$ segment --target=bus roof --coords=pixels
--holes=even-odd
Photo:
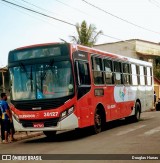
[[[87,47],[81,45],[77,45],[77,46],[79,50],[83,50],[87,52],[90,52],[92,54],[101,54],[105,56],[118,59],[130,62],[130,63],[134,63],[143,65],[148,66],[152,66],[152,63],[150,62],[144,61],[137,59],[121,55],[113,53],[107,51],[103,51],[98,49]]]
[[[131,63],[141,64],[144,65],[148,66],[152,66],[152,63],[150,62],[144,61],[137,59],[125,56],[124,56],[117,54],[106,51],[104,51],[97,49],[89,47],[88,47],[81,45],[70,43],[67,43],[68,44],[70,44],[72,47],[73,48],[77,50],[83,51],[93,54],[102,54],[104,56],[116,59],[127,61]],[[20,47],[13,50],[13,51],[26,49],[28,48],[32,48],[44,46],[49,46],[59,44],[59,45],[66,44],[66,43],[63,42],[53,42],[51,43],[47,43],[37,44],[26,46]]]
[[[32,48],[44,46],[49,46],[59,44],[63,44],[59,42],[55,42],[53,43],[48,43],[36,44],[25,46],[14,49],[15,50],[21,50],[29,48]]]

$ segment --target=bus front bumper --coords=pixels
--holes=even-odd
[[[56,126],[44,127],[23,127],[22,123],[21,123],[16,120],[14,116],[13,117],[13,121],[15,130],[18,131],[59,131],[72,130],[76,128],[78,128],[78,120],[77,116],[73,113],[69,115],[69,116],[62,120],[58,122]],[[32,120],[31,121],[32,123]]]

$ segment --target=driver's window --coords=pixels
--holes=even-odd
[[[79,84],[82,85],[90,85],[91,83],[90,79],[89,66],[87,62],[79,61],[78,62],[79,79]]]

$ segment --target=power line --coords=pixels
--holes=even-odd
[[[34,4],[26,1],[24,0],[20,0],[22,1],[37,8],[45,11],[49,11],[45,9]]]
[[[50,11],[46,9],[36,5],[32,3],[28,2],[25,0],[20,0],[24,2],[25,2],[25,3],[35,7],[43,11],[45,11],[49,13],[54,14],[61,16],[65,16],[60,14],[59,14],[52,11]]]
[[[123,42],[125,42],[132,45],[136,45],[135,44],[125,40],[117,38],[117,37],[112,36],[102,33],[100,35],[110,38],[116,40]],[[82,11],[77,8],[71,6],[65,3],[60,1],[61,0],[55,0],[58,2],[73,9],[77,10],[81,13],[87,14],[88,16],[88,14]],[[158,50],[158,49],[151,47],[149,48],[152,49]],[[136,52],[135,50],[131,49],[130,48],[131,51]],[[148,46],[140,45],[143,47],[147,47]],[[154,0],[154,1],[155,1],[156,0]]]
[[[148,1],[157,7],[160,8],[160,3],[155,0],[150,0]]]
[[[38,15],[36,16],[32,14],[32,15],[27,13],[27,12],[21,10],[23,9],[18,9],[14,6],[12,6],[9,4],[2,2],[0,2],[1,3],[6,6],[11,8],[12,9],[16,10],[17,11],[30,17],[43,22],[47,23],[53,27],[57,29],[58,25],[56,28],[55,24],[52,23],[43,18]],[[15,0],[13,1],[17,2]]]
[[[160,34],[160,33],[147,28],[141,26],[131,22],[118,16],[111,13],[101,8],[90,3],[85,0],[82,0],[82,1],[91,6],[107,14],[120,20],[134,26],[142,29],[153,33]]]
[[[55,0],[58,2],[64,5],[73,9],[74,9],[74,10],[86,15],[89,15],[89,14],[83,11],[78,8],[71,6],[65,3],[60,1],[61,0]],[[92,17],[93,17],[94,16],[92,16]],[[90,15],[90,16],[91,16],[91,15]]]
[[[21,8],[22,8],[31,12],[44,16],[58,21],[62,22],[66,24],[71,25],[75,27],[76,25],[73,24],[60,19],[56,18],[52,16],[47,15],[41,12],[36,11],[32,9],[19,5],[5,0],[0,0],[2,1],[15,6]]]
[[[28,8],[20,5],[9,2],[5,0],[0,0],[10,4],[15,6],[29,11],[40,15],[43,16],[57,20],[63,22],[61,23],[65,23],[69,25],[74,26],[76,27],[77,26],[73,24],[66,21],[61,20],[50,16],[42,13]],[[117,38],[109,35],[103,34],[100,35],[107,37],[120,41],[128,43],[128,44],[135,45],[135,44],[128,41]],[[136,52],[135,50],[131,49],[129,50]],[[150,48],[152,49],[159,50],[155,48],[154,48]],[[142,45],[140,46],[145,47],[147,46],[142,46]]]
[[[50,11],[46,9],[36,5],[25,0],[20,0],[24,2],[25,2],[25,3],[35,7],[43,11],[47,11],[46,12],[54,14],[58,15],[60,15],[52,11]]]

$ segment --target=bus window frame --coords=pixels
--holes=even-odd
[[[91,56],[91,65],[92,67],[91,71],[92,69],[93,81],[94,85],[105,85],[104,72],[103,58],[99,55],[93,54]],[[95,67],[97,66],[95,62],[96,62],[96,59],[99,59],[100,60],[100,64],[101,64],[99,68],[101,68],[99,70],[96,68]],[[97,78],[99,79],[96,79],[98,82],[97,83],[95,82],[95,74],[96,72],[98,76],[100,73],[100,77]],[[98,83],[100,81],[102,82],[100,83]]]
[[[103,67],[104,71],[104,76],[105,84],[108,85],[113,85],[114,83],[114,78],[113,65],[113,60],[110,58],[103,58],[103,62],[104,68]],[[110,72],[108,71],[106,71],[106,67],[105,64],[106,66],[105,61],[110,61],[111,66],[110,67],[111,72],[110,70]],[[109,80],[111,80],[111,83],[107,83],[106,75],[109,74],[111,75],[109,76],[111,76]]]
[[[140,65],[139,68],[140,72],[139,70],[140,74],[139,73],[140,78],[140,84],[141,86],[145,86],[145,80],[144,67],[146,66]]]
[[[147,82],[146,85],[148,86],[152,86],[152,67],[146,66],[146,78]],[[149,70],[148,70],[150,74],[148,76],[147,73],[147,68],[149,68]],[[148,79],[150,79],[150,83],[149,85]]]
[[[113,66],[114,80],[114,84],[117,85],[122,85],[123,83],[123,78],[122,65],[122,61],[117,60],[119,61],[115,60],[113,60]],[[120,81],[119,79],[120,83],[116,83],[116,72],[118,76],[119,73],[120,77]],[[115,67],[115,62],[119,64],[119,66],[120,70],[118,71],[115,70],[116,66]],[[117,81],[118,81],[118,80],[117,79]]]
[[[130,63],[128,62],[122,62],[122,74],[123,78],[122,78],[123,80],[123,84],[126,85],[131,85],[132,84],[131,79],[131,72]],[[124,65],[127,64],[128,70],[128,72],[124,72]],[[129,80],[127,83],[124,76],[127,75],[128,76],[128,80]]]
[[[138,79],[137,68],[137,64],[133,63],[131,63],[131,74],[132,84],[131,82],[132,86],[138,86],[139,84]],[[133,77],[135,77],[137,82],[136,81],[137,84],[132,83],[134,82]],[[133,73],[133,69],[132,65],[134,65],[134,71],[137,73]]]

